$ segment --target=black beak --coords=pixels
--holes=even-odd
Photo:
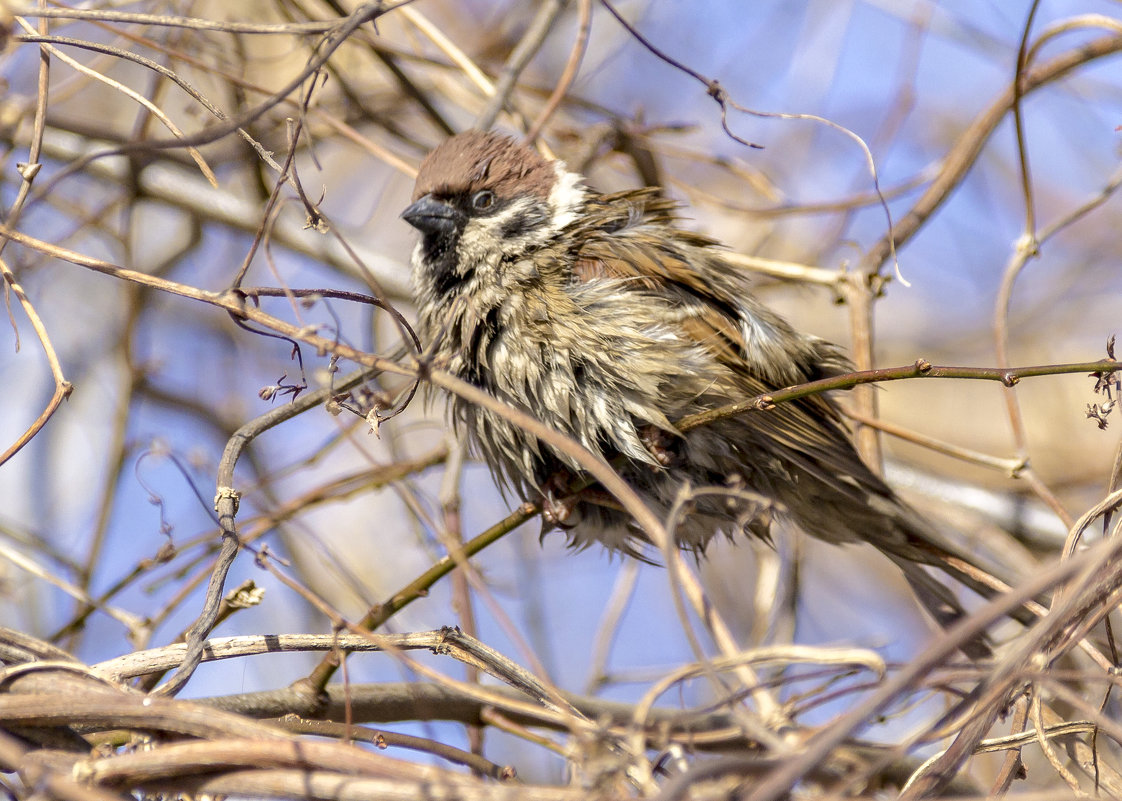
[[[448,234],[455,230],[460,223],[463,216],[456,208],[446,201],[437,199],[430,194],[426,194],[406,208],[401,215],[409,224],[426,234]]]

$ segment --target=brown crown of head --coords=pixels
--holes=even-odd
[[[534,150],[502,134],[472,130],[455,135],[442,143],[426,157],[420,166],[412,198],[414,202],[425,195],[445,196],[463,192],[470,193],[487,188],[502,200],[528,194],[547,199],[556,181],[556,174],[552,163],[544,159]]]

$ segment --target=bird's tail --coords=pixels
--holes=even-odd
[[[953,591],[929,572],[932,567],[986,599],[993,598],[1014,580],[984,567],[979,558],[943,535],[918,512],[899,499],[891,489],[870,472],[850,470],[856,481],[824,481],[820,476],[803,474],[797,484],[798,496],[786,499],[789,512],[802,529],[816,537],[834,542],[867,542],[899,566],[921,604],[942,628],[947,628],[966,616],[967,612]],[[972,659],[992,657],[989,642],[982,636],[962,644],[960,650]],[[1036,618],[1026,607],[1020,607],[1009,615],[1026,626]]]
[[[1015,581],[1011,577],[995,574],[994,569],[983,567],[977,557],[941,535],[915,510],[905,504],[893,495],[886,499],[895,507],[887,517],[896,530],[880,549],[901,569],[922,606],[944,628],[948,628],[968,614],[952,590],[930,573],[927,567],[932,566],[985,599],[994,598]],[[960,651],[974,659],[991,657],[992,653],[988,639],[981,635],[963,644]],[[1035,620],[1034,614],[1023,605],[1010,613],[1010,617],[1027,626]]]
[[[903,558],[889,555],[893,562],[899,566],[918,601],[943,629],[948,629],[968,614],[952,591],[933,576],[921,565]],[[993,657],[993,652],[989,638],[983,633],[963,642],[958,648],[971,660],[985,660]]]

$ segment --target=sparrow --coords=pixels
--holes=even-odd
[[[940,534],[861,461],[833,398],[818,394],[682,432],[674,424],[685,417],[785,387],[851,371],[839,346],[796,330],[753,296],[748,276],[726,260],[717,241],[679,226],[676,204],[654,188],[599,194],[560,160],[548,160],[526,145],[496,132],[467,131],[444,141],[423,160],[404,219],[422,234],[411,258],[419,331],[436,365],[560,431],[612,464],[646,504],[664,519],[678,546],[701,554],[715,536],[745,533],[769,539],[773,520],[783,516],[808,534],[831,543],[870,543],[902,568],[924,606],[945,626],[963,614],[955,595],[921,566],[934,565],[982,593],[992,593],[954,563],[975,561]],[[598,542],[613,550],[642,556],[647,538],[626,512],[594,485],[566,499],[567,477],[579,476],[582,466],[492,411],[451,396],[450,416],[457,431],[503,486],[527,501],[543,501],[547,519],[561,525],[577,548]]]

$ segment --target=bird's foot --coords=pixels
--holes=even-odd
[[[570,522],[574,511],[580,500],[580,491],[574,492],[572,488],[574,477],[569,471],[559,470],[547,478],[541,487],[542,498],[541,502],[543,522],[549,527],[572,528],[577,521]]]
[[[641,441],[646,449],[660,466],[666,468],[675,464],[680,458],[678,447],[678,438],[672,433],[653,425],[641,426],[638,433]]]
[[[568,471],[560,470],[549,477],[542,485],[542,517],[547,528],[556,527],[564,529],[573,529],[580,521],[580,515],[575,513],[580,504],[591,504],[624,512],[622,505],[609,493],[597,485],[585,486],[575,490],[576,478]]]

